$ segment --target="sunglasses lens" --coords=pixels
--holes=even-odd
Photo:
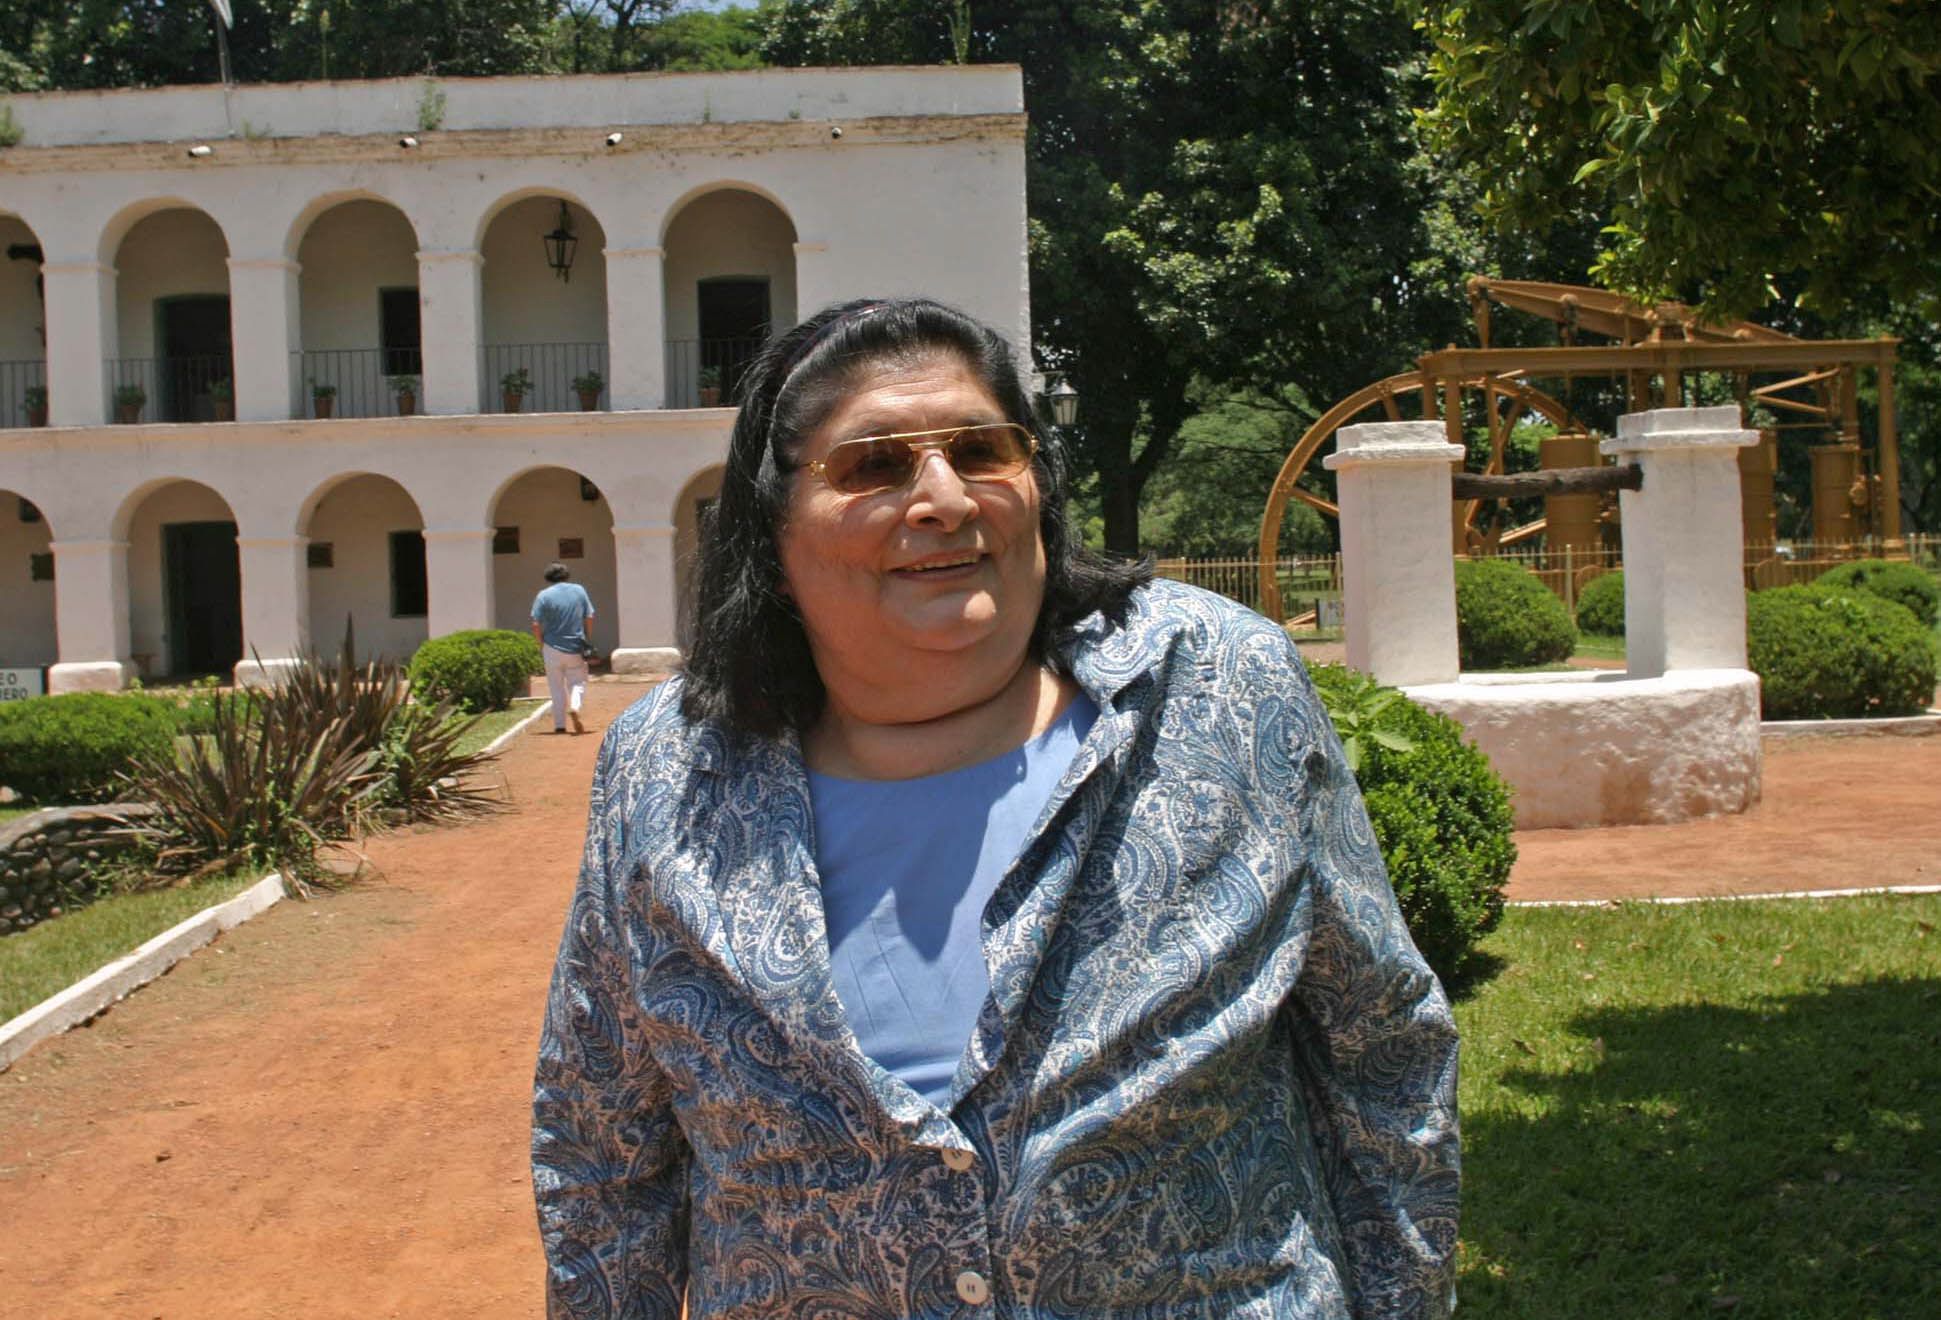
[[[916,461],[915,450],[903,440],[873,438],[846,442],[832,448],[824,461],[826,478],[833,489],[846,494],[864,494],[897,488],[909,480]]]
[[[1013,424],[970,427],[954,437],[949,448],[950,460],[957,473],[966,480],[997,480],[1016,475],[1029,460],[1030,454],[1024,433]]]
[[[822,462],[822,473],[831,488],[846,495],[864,495],[899,489],[910,482],[926,451],[938,445],[937,441],[916,444],[901,436],[863,438],[834,445]],[[942,442],[941,451],[961,479],[968,481],[1004,480],[1019,474],[1031,460],[1029,435],[1020,427],[1007,423],[967,427]]]

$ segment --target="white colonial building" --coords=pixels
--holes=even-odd
[[[329,650],[352,619],[364,654],[405,658],[425,637],[473,627],[523,627],[545,563],[565,559],[601,609],[598,637],[622,669],[664,665],[678,645],[676,603],[700,505],[714,493],[733,413],[720,405],[761,338],[832,301],[865,294],[927,293],[955,303],[1028,343],[1021,78],[1014,66],[338,83],[5,97],[23,137],[0,161],[0,669],[47,667],[50,691],[119,687],[134,677],[274,667],[313,644]],[[595,374],[601,389],[583,403],[574,385]]]

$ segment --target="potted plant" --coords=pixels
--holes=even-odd
[[[318,419],[330,419],[334,412],[334,400],[337,393],[337,385],[326,382],[319,382],[312,378],[311,385],[314,416]]]
[[[504,411],[514,413],[521,411],[524,396],[532,391],[533,387],[528,369],[522,366],[502,376],[501,383]]]
[[[700,406],[711,407],[718,405],[720,392],[720,369],[716,366],[704,366],[699,371],[697,380]]]
[[[116,422],[122,424],[139,423],[147,398],[144,388],[138,384],[127,384],[116,387],[113,395]]]
[[[229,376],[215,379],[208,388],[214,411],[214,421],[234,421],[234,403],[233,382]]]
[[[26,415],[28,427],[43,427],[47,425],[48,417],[48,390],[42,386],[29,386],[24,389],[22,408]]]
[[[597,409],[605,383],[601,374],[596,370],[589,370],[585,374],[574,377],[572,387],[578,397],[582,411],[593,411]]]
[[[398,416],[410,416],[415,414],[417,397],[419,388],[419,378],[415,375],[401,374],[388,377],[388,383],[396,398]]]

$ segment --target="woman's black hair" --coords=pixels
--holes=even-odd
[[[681,706],[689,720],[715,720],[738,732],[771,738],[785,729],[805,731],[822,712],[826,695],[796,608],[781,592],[782,573],[776,540],[801,444],[866,372],[888,364],[913,364],[943,353],[961,360],[984,383],[1010,420],[1028,428],[1039,441],[1034,470],[1039,490],[1040,528],[1046,559],[1044,596],[1031,650],[1043,663],[1058,665],[1058,636],[1099,609],[1120,616],[1131,591],[1150,577],[1150,564],[1108,560],[1087,550],[1067,525],[1067,464],[1056,434],[1039,424],[1010,348],[997,333],[961,312],[929,299],[864,299],[827,308],[770,342],[745,370],[737,391],[739,407],[720,493],[702,524]]]

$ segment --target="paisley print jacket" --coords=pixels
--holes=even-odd
[[[986,910],[981,935],[992,990],[957,1070],[945,1113],[861,1054],[832,985],[799,745],[734,737],[679,716],[677,678],[643,699],[612,726],[600,754],[583,866],[549,995],[536,1079],[533,1164],[552,1316],[679,1318],[828,1320],[905,1317],[1436,1318],[1449,1313],[1458,1208],[1455,1032],[1444,995],[1407,935],[1340,746],[1285,634],[1257,616],[1207,593],[1161,581],[1137,591],[1122,627],[1096,616],[1078,630],[1064,659],[1101,714]]]

